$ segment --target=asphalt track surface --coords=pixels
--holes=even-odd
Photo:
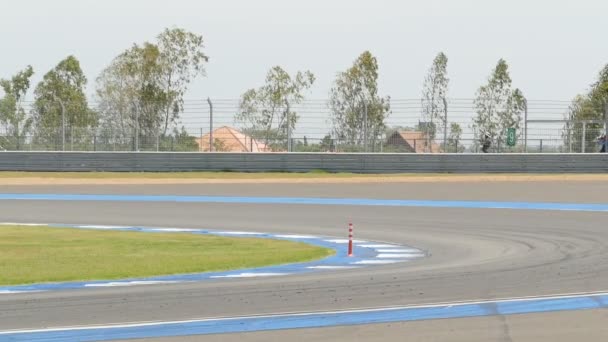
[[[398,243],[418,247],[430,253],[431,257],[414,262],[367,269],[297,275],[278,278],[223,280],[195,283],[24,294],[0,296],[0,330],[150,321],[184,320],[196,318],[241,316],[290,312],[329,311],[349,309],[604,291],[608,290],[608,212],[482,209],[252,204],[19,201],[1,201],[0,221],[55,223],[192,227],[338,236],[345,235],[345,222],[354,221],[357,238]],[[570,182],[489,182],[364,184],[194,185],[90,186],[2,186],[2,193],[126,194],[318,197],[436,200],[521,201],[577,203],[606,203],[607,183],[574,181]],[[320,341],[450,340],[473,341],[563,341],[575,339],[598,341],[608,340],[607,309],[497,316],[340,327],[156,339],[160,341],[273,341],[314,339]]]

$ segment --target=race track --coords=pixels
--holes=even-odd
[[[213,203],[57,201],[2,200],[0,218],[3,222],[42,222],[46,223],[196,227],[212,229],[334,236],[346,236],[346,222],[353,220],[357,239],[392,242],[417,247],[429,253],[430,257],[407,263],[364,269],[313,273],[274,278],[226,280],[134,287],[0,295],[0,330],[154,321],[168,321],[281,313],[328,311],[535,296],[608,291],[608,213],[595,211],[404,207],[346,205]],[[2,186],[2,193],[252,196],[476,201],[511,201],[607,204],[608,184],[582,181],[546,182],[440,182],[377,184],[232,184],[100,186]],[[274,341],[293,340],[340,341],[348,339],[360,341],[410,340],[513,341],[608,340],[607,309],[598,309],[517,315],[491,315],[482,317],[449,319],[217,335],[160,338],[159,341]]]

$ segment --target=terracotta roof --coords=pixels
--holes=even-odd
[[[224,126],[213,130],[213,140],[223,146],[222,151],[217,152],[267,152],[271,150],[264,144],[232,127]],[[208,133],[195,140],[199,146],[199,151],[209,151],[209,142],[210,134]]]
[[[433,140],[430,141],[430,146],[427,147],[427,141],[426,134],[421,131],[396,131],[391,137],[397,134],[407,143],[413,152],[418,153],[437,153],[441,152],[440,146]],[[390,145],[390,138],[389,143]]]

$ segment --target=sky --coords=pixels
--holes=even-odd
[[[71,54],[76,56],[89,80],[87,93],[93,96],[96,78],[114,57],[135,43],[151,41],[165,28],[179,27],[203,35],[208,56],[207,76],[191,84],[187,99],[236,99],[247,89],[262,85],[267,70],[278,64],[291,73],[301,70],[311,70],[318,79],[307,97],[317,99],[326,99],[337,73],[348,68],[361,52],[368,50],[377,57],[380,69],[379,92],[395,99],[420,97],[423,79],[435,55],[441,51],[447,54],[450,83],[449,96],[453,98],[473,98],[478,87],[484,83],[498,60],[503,57],[509,64],[514,86],[520,88],[529,100],[571,100],[576,94],[586,91],[608,59],[608,44],[605,38],[608,31],[608,1],[602,0],[400,0],[308,0],[304,1],[282,0],[95,0],[0,0],[0,78],[7,78],[31,64],[35,71],[34,84],[62,59]]]

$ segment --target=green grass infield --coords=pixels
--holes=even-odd
[[[165,275],[230,270],[309,261],[332,255],[333,250],[296,242],[256,238],[233,238],[205,235],[178,233],[152,233],[92,230],[65,228],[18,226],[0,226],[0,285],[11,285],[35,283],[87,280],[104,280]]]

